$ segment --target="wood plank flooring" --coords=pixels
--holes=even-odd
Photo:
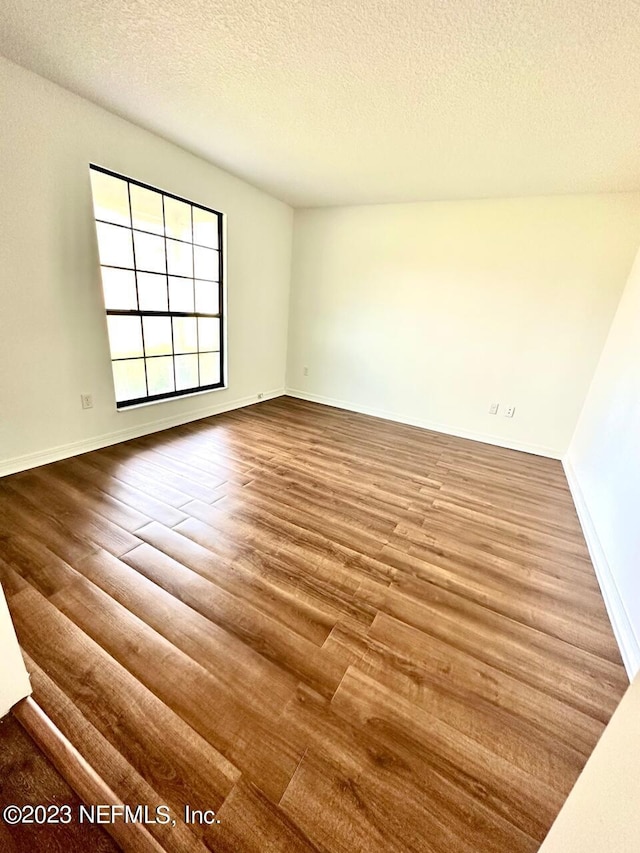
[[[376,853],[522,853],[536,851],[628,684],[559,462],[290,399],[281,398],[4,478],[0,483],[0,575],[32,677],[35,699],[123,802],[170,806],[177,826],[148,826],[155,839],[168,851]],[[217,811],[218,825],[184,824],[184,805]]]

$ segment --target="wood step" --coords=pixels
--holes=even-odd
[[[82,713],[75,704],[40,668],[27,654],[23,652],[34,689],[34,697],[29,697],[15,707],[13,713],[24,728],[46,755],[61,775],[87,806],[106,804],[111,805],[148,806],[151,813],[163,799]],[[210,848],[194,835],[178,815],[172,815],[176,820],[175,825],[147,824],[121,821],[101,825],[110,834],[123,850],[138,853],[206,853]]]
[[[102,804],[117,806],[123,806],[122,802],[101,777],[44,712],[32,697],[27,697],[14,708],[13,713],[22,726],[52,763],[60,774],[87,806]],[[117,822],[101,824],[112,838],[125,850],[135,850],[141,853],[162,853],[163,848],[150,834],[144,824]]]

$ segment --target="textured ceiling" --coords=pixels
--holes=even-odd
[[[0,36],[0,52],[16,62],[201,155],[296,206],[640,189],[640,4],[634,0],[284,0],[4,0]]]

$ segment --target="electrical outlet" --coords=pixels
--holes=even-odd
[[[508,406],[504,412],[504,416],[507,417],[511,418],[514,416],[515,410],[515,406]]]
[[[89,409],[93,408],[93,400],[91,394],[81,394],[81,404],[83,409]]]
[[[498,403],[492,403],[489,408],[489,412],[491,415],[495,415],[498,413],[499,405]]]
[[[309,370],[308,366],[305,366],[303,369],[303,374],[304,376],[308,376],[309,374]]]
[[[259,392],[257,395],[258,400],[263,399],[264,395],[263,392]]]

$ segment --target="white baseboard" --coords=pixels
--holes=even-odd
[[[563,466],[576,509],[609,617],[630,682],[640,669],[640,641],[635,632],[597,532],[596,527],[581,489],[575,472],[569,460],[565,457]]]
[[[281,388],[263,394],[260,399],[253,395],[181,414],[151,421],[129,428],[95,436],[91,438],[0,461],[0,477],[101,448],[134,438],[139,437],[214,415],[241,408],[281,396],[286,392]]]
[[[322,396],[291,388],[287,388],[285,394],[292,397],[372,416],[449,435],[464,438],[505,448],[529,453],[558,460],[562,458],[562,453],[555,448],[516,440],[510,440],[500,436],[475,432],[458,428],[453,428],[446,424],[407,417],[401,414],[332,398]]]

